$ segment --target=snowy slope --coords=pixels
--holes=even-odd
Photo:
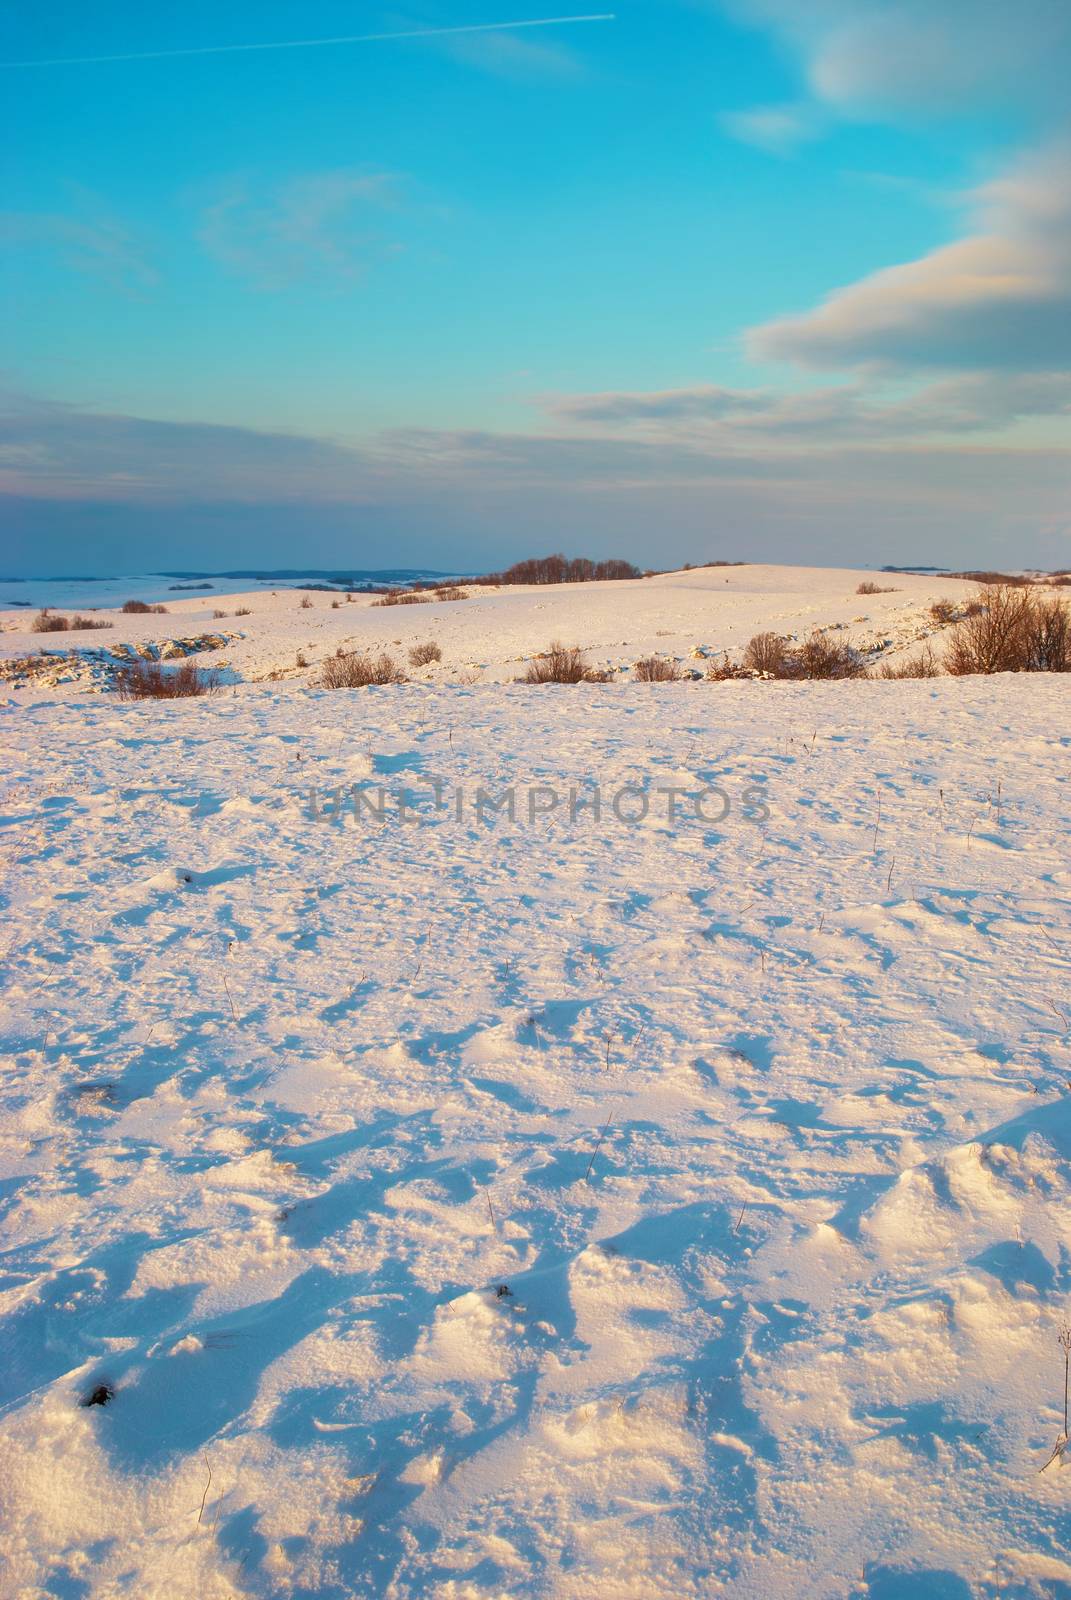
[[[21,694],[0,712],[4,995],[0,1040],[0,1596],[631,1600],[652,1597],[1051,1597],[1071,1592],[1065,1473],[1043,1467],[1063,1429],[1062,1329],[1071,1318],[1071,887],[1067,776],[1071,729],[1066,682],[1044,676],[900,683],[410,687],[329,695],[288,684],[182,704]],[[505,594],[478,603],[501,606],[500,650],[521,645],[523,604],[554,607],[528,627],[563,632],[563,607],[604,642],[635,628],[592,600]],[[666,587],[665,608],[713,605],[707,573]],[[517,819],[474,810],[477,791],[514,787]],[[720,787],[729,800],[723,820],[699,821],[689,795]],[[528,822],[528,792],[550,788],[560,807]],[[825,621],[850,602],[815,588],[812,614]],[[804,583],[764,607],[800,613]],[[78,1404],[106,1385],[108,1405]]]
[[[695,647],[738,654],[753,634],[768,630],[803,637],[813,629],[836,627],[839,637],[866,646],[887,640],[911,654],[916,641],[935,632],[926,610],[935,598],[965,599],[976,593],[976,585],[955,579],[756,565],[673,573],[634,582],[470,590],[468,600],[382,608],[365,595],[350,603],[322,593],[301,594],[291,590],[219,597],[166,595],[167,616],[126,615],[105,609],[98,614],[114,623],[109,632],[43,635],[27,632],[31,619],[26,612],[0,611],[0,653],[17,656],[39,649],[106,648],[115,643],[164,639],[214,628],[239,636],[224,654],[230,680],[256,681],[278,672],[299,683],[314,680],[321,659],[341,649],[391,650],[403,664],[411,645],[433,639],[443,650],[443,664],[421,674],[428,682],[510,681],[524,674],[526,660],[556,639],[586,648],[592,666],[625,669],[641,656],[655,653],[687,660]],[[855,592],[862,581],[876,581],[892,592],[862,596]]]

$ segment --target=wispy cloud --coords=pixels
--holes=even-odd
[[[257,185],[249,179],[231,179],[204,209],[197,232],[202,246],[226,268],[261,290],[278,290],[311,276],[325,276],[340,281],[354,280],[372,260],[392,249],[382,230],[382,215],[397,206],[400,180],[391,174],[341,169],[303,175],[274,186]]]
[[[10,522],[9,556],[25,570],[42,570],[53,547],[62,571],[90,527],[118,568],[144,553],[145,515],[179,541],[191,562],[219,564],[219,538],[226,533],[230,560],[266,562],[269,547],[281,566],[322,553],[325,562],[354,557],[354,534],[371,516],[377,538],[388,527],[424,560],[449,564],[479,545],[495,559],[545,536],[546,527],[566,521],[586,544],[650,561],[652,528],[676,528],[676,550],[660,545],[664,559],[683,558],[714,528],[749,530],[739,553],[755,558],[858,561],[861,526],[872,558],[995,563],[1009,538],[1026,562],[1065,561],[1069,467],[1065,450],[796,440],[769,443],[614,433],[578,434],[574,424],[546,434],[406,429],[355,443],[199,422],[171,422],[13,401],[0,410],[0,515]]]
[[[791,156],[804,145],[820,137],[825,123],[814,107],[803,103],[789,103],[722,112],[718,118],[723,129],[733,139],[777,156]]]
[[[249,503],[265,498],[359,501],[373,470],[370,454],[333,441],[285,432],[197,422],[170,422],[9,397],[0,407],[0,488],[10,494],[58,499],[187,500],[194,494]]]
[[[614,392],[590,395],[552,397],[542,403],[554,419],[592,429],[627,429],[656,438],[670,436],[727,448],[758,448],[812,443],[830,447],[859,442],[914,440],[931,442],[938,436],[993,432],[1029,418],[1071,416],[1071,364],[1066,372],[1023,375],[985,372],[927,384],[909,391],[880,392],[873,384],[847,383],[794,393],[765,388],[738,389],[709,385],[646,393]]]
[[[158,274],[152,263],[146,243],[133,229],[108,214],[102,202],[86,191],[79,191],[79,208],[83,215],[51,211],[0,211],[0,245],[8,249],[36,253],[76,273],[96,278],[113,288],[127,293],[142,292],[158,282]]]

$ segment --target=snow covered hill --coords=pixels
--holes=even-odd
[[[888,647],[890,658],[939,633],[927,611],[934,599],[949,598],[961,604],[978,586],[956,579],[850,571],[751,565],[697,569],[628,582],[497,589],[469,588],[466,599],[385,608],[364,594],[347,603],[343,597],[289,590],[219,597],[165,595],[167,616],[126,615],[105,609],[96,614],[114,625],[108,632],[52,635],[32,633],[27,612],[0,611],[0,653],[18,657],[37,650],[110,649],[114,644],[163,639],[214,629],[238,635],[224,655],[230,681],[257,682],[278,674],[297,683],[315,680],[321,660],[340,649],[392,650],[403,664],[411,646],[432,639],[443,651],[442,665],[424,670],[426,682],[504,682],[523,676],[525,661],[556,639],[585,648],[592,666],[624,672],[637,658],[655,653],[694,664],[693,651],[738,655],[752,635],[769,630],[802,638],[815,629],[836,629],[838,636],[863,648]],[[876,582],[888,592],[870,596],[856,593],[861,582]]]
[[[4,994],[0,1036],[0,1596],[143,1600],[507,1600],[1050,1598],[1071,1593],[1063,1456],[1043,1469],[1065,1432],[1062,1333],[1071,1321],[1071,720],[1066,679],[1049,676],[794,684],[520,686],[434,682],[335,694],[250,681],[297,648],[334,649],[337,630],[382,642],[439,637],[450,673],[475,660],[489,679],[517,676],[515,658],[561,635],[607,660],[860,617],[891,627],[950,583],[890,577],[899,594],[857,598],[854,575],[732,568],[569,592],[508,591],[429,607],[297,611],[294,595],[244,623],[235,694],[177,703],[10,689],[0,713]],[[123,618],[144,639],[169,618]]]

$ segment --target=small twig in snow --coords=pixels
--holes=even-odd
[[[223,983],[227,996],[233,1021],[237,1026],[238,1019],[226,976],[224,974]]]
[[[205,1487],[197,1518],[198,1525],[201,1523],[208,1495],[212,1480],[212,1470],[207,1454],[204,1458],[208,1474],[208,1478]]]
[[[589,1181],[595,1160],[607,1135],[612,1119],[612,1111],[606,1122],[599,1136],[591,1155],[585,1175],[585,1181]]]
[[[1063,1465],[1063,1458],[1069,1443],[1069,1374],[1071,1374],[1071,1328],[1065,1328],[1057,1340],[1064,1353],[1063,1427],[1063,1431],[1046,1463],[1039,1471],[1039,1476],[1058,1458]]]

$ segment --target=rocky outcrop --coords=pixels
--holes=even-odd
[[[28,656],[0,658],[0,681],[15,687],[56,688],[78,683],[87,692],[106,692],[114,689],[117,674],[125,667],[139,661],[166,661],[179,660],[204,652],[217,652],[242,635],[213,633],[156,641],[120,642],[105,648],[80,648],[63,651],[44,651]]]

